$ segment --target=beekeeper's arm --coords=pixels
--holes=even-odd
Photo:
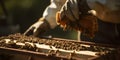
[[[30,26],[28,30],[27,28],[27,31],[23,34],[28,35],[33,34],[35,36],[41,35],[45,32],[56,27],[57,26],[56,21],[56,20],[55,16],[57,11],[60,10],[61,6],[64,4],[65,0],[51,0],[51,3],[45,10],[42,17],[35,23],[31,26]]]

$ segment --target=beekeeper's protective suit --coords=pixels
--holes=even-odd
[[[52,0],[50,1],[50,5],[48,5],[44,11],[42,18],[41,16],[39,20],[29,27],[29,29],[27,29],[27,31],[23,34],[27,35],[32,34],[35,36],[41,35],[45,32],[56,27],[57,25],[56,21],[56,17],[54,16],[56,16],[56,12],[59,11],[65,2],[67,0]]]
[[[120,38],[120,1],[118,0],[65,0],[67,1],[63,0],[51,0],[51,4],[47,7],[43,14],[43,17],[39,19],[39,21],[32,25],[28,30],[29,31],[30,31],[32,27],[33,31],[33,35],[39,35],[37,34],[42,32],[40,31],[45,31],[51,29],[49,28],[53,28],[57,25],[55,20],[56,20],[57,18],[58,19],[58,24],[66,27],[66,25],[69,25],[73,27],[75,26],[75,28],[75,29],[82,30],[86,29],[85,32],[86,33],[87,33],[87,29],[91,29],[92,29],[93,32],[92,33],[96,32],[95,35],[92,40],[81,32],[80,39],[83,40],[87,40],[100,43],[119,44]],[[89,18],[88,16],[86,20],[90,20],[85,22],[84,19],[84,18],[79,18],[82,16],[86,16],[86,14],[88,15],[92,15],[96,17],[97,18],[97,24],[98,26],[92,22],[96,22],[96,21],[93,21],[93,19],[89,19]],[[58,17],[55,19],[57,10],[58,11],[60,12],[56,15],[60,15],[59,16],[59,17],[57,16]],[[79,26],[83,28],[84,29],[80,29],[76,27],[77,25],[81,25]],[[98,28],[98,32],[97,30],[93,30],[97,27]],[[73,22],[75,21],[78,20],[78,22],[76,23]],[[90,30],[88,31],[91,32]],[[86,7],[87,5],[87,9]],[[25,34],[27,34],[26,32]],[[80,21],[80,24],[79,23]],[[65,23],[67,24],[64,24]],[[92,27],[94,28],[91,28]]]

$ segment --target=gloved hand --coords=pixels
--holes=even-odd
[[[46,31],[50,29],[50,25],[49,24],[44,18],[40,18],[39,21],[38,21],[31,26],[25,31],[24,35],[31,35],[38,36],[39,34],[39,36],[43,35]]]
[[[80,31],[85,34],[85,35],[90,37],[93,38],[95,33],[98,29],[98,26],[96,17],[92,15],[81,15],[80,19],[75,21],[72,21],[67,17],[66,16],[62,17],[63,15],[62,16],[60,12],[57,12],[56,17],[56,21],[58,25],[59,25],[64,29],[74,29],[78,31]]]
[[[96,13],[92,13],[95,11],[92,11],[89,7],[86,2],[86,0],[67,0],[66,2],[61,9],[61,10],[56,13],[56,20],[59,25],[65,29],[74,29],[78,31],[80,31],[87,36],[92,38],[93,36],[94,38],[94,35],[98,28],[97,23],[97,18],[93,15]]]

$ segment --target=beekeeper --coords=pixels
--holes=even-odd
[[[34,29],[33,32],[35,33],[33,35],[38,35],[38,32],[40,32],[40,31],[45,31],[49,29],[45,29],[46,28],[46,26],[49,27],[50,26],[50,28],[52,28],[55,27],[58,24],[61,25],[63,28],[68,28],[69,29],[69,28],[76,29],[76,30],[80,30],[80,32],[81,34],[80,34],[80,38],[81,40],[87,40],[87,41],[97,42],[97,43],[107,43],[107,44],[119,44],[120,42],[119,41],[120,41],[120,18],[119,18],[120,17],[120,1],[119,0],[68,0],[65,2],[65,4],[63,3],[63,4],[61,4],[62,7],[59,8],[58,10],[55,10],[55,12],[57,12],[56,19],[57,19],[57,24],[54,23],[55,22],[55,14],[54,13],[52,13],[53,14],[54,20],[53,19],[52,20],[51,19],[50,20],[49,19],[47,20],[47,19],[45,19],[46,17],[44,17],[45,16],[45,13],[43,14],[44,19],[41,19],[37,23],[34,24],[29,28],[34,27]],[[50,15],[51,18],[51,14],[46,14],[48,16]],[[46,25],[46,26],[42,27],[42,25]],[[50,8],[51,5],[52,5],[52,2],[51,2],[51,5],[49,7]],[[43,21],[48,23],[43,23]],[[38,29],[38,27],[43,29]],[[48,7],[47,7],[48,11],[49,11]],[[47,12],[47,13],[51,13],[51,12]],[[91,39],[91,36],[92,36],[92,39]],[[57,11],[59,11],[58,13]],[[52,25],[53,27],[51,27]],[[28,29],[30,31],[30,29]],[[63,0],[60,1],[63,1]],[[60,9],[60,11],[59,10]],[[50,22],[50,21],[52,21]],[[64,4],[64,5],[63,4]],[[62,5],[63,5],[63,6]],[[46,11],[46,10],[45,10]],[[54,10],[53,10],[54,11]],[[45,20],[44,20],[45,19]],[[54,22],[53,22],[54,21]],[[54,23],[54,24],[53,24]],[[55,24],[55,25],[54,24]]]

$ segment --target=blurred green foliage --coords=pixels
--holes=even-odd
[[[5,6],[8,12],[8,16],[9,16],[11,20],[13,25],[19,25],[20,27],[20,33],[22,33],[34,23],[41,17],[43,12],[47,5],[48,6],[50,4],[50,0],[3,0],[5,4]],[[57,37],[71,39],[77,39],[77,32],[68,30],[67,31],[63,31],[61,27],[60,29],[59,25],[58,27],[54,28],[56,29],[51,30],[47,33],[45,34],[48,35],[52,35],[53,37]],[[0,9],[0,16],[3,15],[3,12],[1,8]]]

